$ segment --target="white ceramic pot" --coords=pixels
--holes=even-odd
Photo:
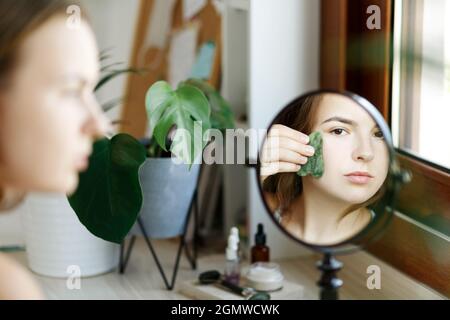
[[[25,207],[23,211],[23,221],[27,254],[29,266],[36,273],[47,276],[66,278],[74,273],[74,268],[79,268],[79,273],[82,277],[93,276],[111,271],[118,265],[119,245],[94,237],[81,223],[64,195],[30,194],[25,201]]]

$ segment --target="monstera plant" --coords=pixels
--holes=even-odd
[[[227,102],[212,86],[200,80],[190,79],[180,83],[176,89],[172,89],[168,83],[164,81],[157,82],[150,87],[147,93],[145,102],[150,131],[149,144],[144,144],[128,134],[120,133],[111,138],[105,138],[95,142],[88,170],[80,174],[80,183],[75,193],[69,197],[69,202],[83,225],[93,234],[105,240],[117,243],[121,243],[136,221],[143,203],[143,199],[139,176],[139,169],[148,157],[169,157],[174,156],[184,163],[191,165],[201,154],[208,141],[201,136],[210,128],[222,130],[229,128],[234,128],[234,117]]]

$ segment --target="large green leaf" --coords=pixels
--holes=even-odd
[[[135,222],[142,205],[142,193],[139,181],[138,172],[140,167],[146,158],[145,148],[134,138],[126,134],[118,134],[110,140],[106,138],[95,142],[93,153],[90,158],[90,164],[88,170],[80,174],[80,180],[78,188],[74,194],[69,197],[69,202],[83,225],[93,234],[105,240],[120,244]]]
[[[198,79],[190,79],[183,83],[187,84],[197,88],[203,92],[207,98],[210,104],[211,108],[211,127],[220,130],[231,129],[235,128],[234,115],[229,104],[220,94],[215,88],[206,82]]]
[[[174,91],[166,81],[159,81],[150,87],[146,96],[146,106],[151,133],[158,144],[163,150],[167,151],[166,142],[166,138],[171,128],[176,127],[176,132],[169,150],[186,164],[192,164],[196,158],[200,155],[207,141],[203,141],[202,136],[207,130],[211,128],[210,121],[210,110],[208,101],[204,94],[194,86],[182,84]]]

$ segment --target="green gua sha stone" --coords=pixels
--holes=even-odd
[[[310,142],[308,144],[315,148],[315,152],[313,156],[309,157],[307,163],[301,167],[301,169],[296,173],[300,176],[304,176],[311,175],[316,178],[320,178],[324,172],[323,150],[322,148],[323,142],[322,137],[320,132],[314,132],[309,135]]]

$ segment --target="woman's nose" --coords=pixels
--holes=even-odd
[[[95,98],[90,102],[89,111],[89,115],[86,123],[84,127],[86,133],[95,138],[101,138],[107,135],[108,132],[111,132],[112,128],[110,121],[99,105]]]
[[[372,144],[370,140],[370,138],[367,138],[359,137],[356,142],[356,147],[353,152],[353,157],[355,161],[370,161],[374,158],[374,154]]]

